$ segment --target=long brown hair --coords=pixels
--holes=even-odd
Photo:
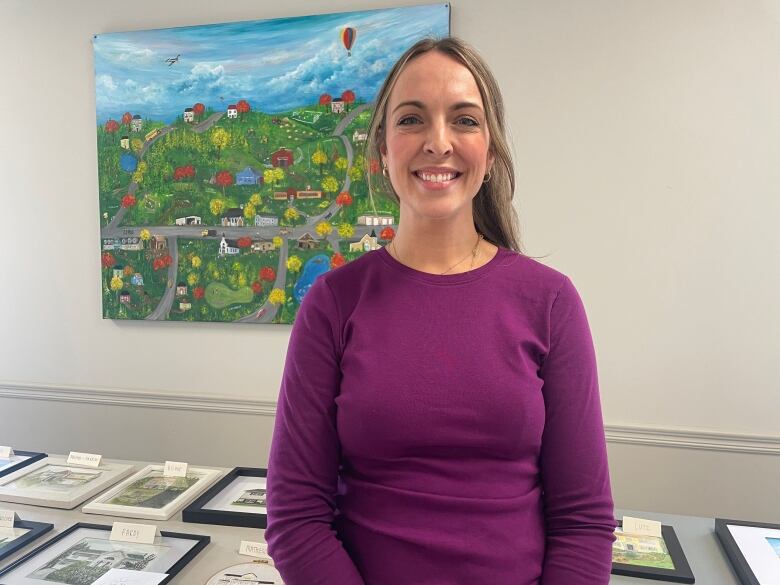
[[[365,149],[367,160],[381,160],[380,147],[385,141],[384,127],[389,96],[399,76],[409,61],[431,50],[435,50],[454,58],[471,72],[479,89],[485,109],[490,139],[489,149],[494,158],[488,182],[483,182],[473,201],[473,217],[476,230],[492,243],[522,253],[519,232],[519,222],[516,211],[512,203],[515,187],[514,167],[506,128],[503,99],[497,82],[484,60],[475,49],[457,37],[445,37],[440,39],[425,38],[412,45],[394,64],[377,95],[368,133]],[[399,199],[388,179],[380,174],[380,189],[398,203]],[[372,194],[376,192],[370,171],[368,177],[368,187]]]

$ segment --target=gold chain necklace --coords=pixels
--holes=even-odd
[[[478,238],[476,243],[474,247],[470,253],[468,254],[472,256],[470,268],[472,270],[474,263],[480,241],[484,238],[482,234],[478,234]],[[391,241],[391,245],[394,253],[399,262],[401,262],[400,257],[395,246],[395,238]],[[439,274],[443,275],[445,274],[461,263],[468,258],[468,255],[463,259],[446,270]]]

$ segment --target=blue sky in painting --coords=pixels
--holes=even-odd
[[[316,103],[324,91],[338,98],[345,89],[353,89],[359,101],[372,101],[391,66],[404,50],[424,36],[445,37],[449,31],[449,7],[444,3],[403,8],[341,13],[96,35],[94,39],[96,104],[97,123],[101,124],[109,118],[119,119],[125,111],[168,122],[198,101],[215,110],[221,110],[241,99],[246,99],[254,109],[274,113]],[[346,26],[356,27],[357,35],[349,57],[341,41],[340,32]],[[178,55],[180,61],[169,67],[165,60]]]

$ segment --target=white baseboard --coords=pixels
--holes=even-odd
[[[266,416],[275,417],[276,401],[253,400],[237,397],[217,397],[208,395],[180,394],[160,391],[117,389],[94,387],[57,386],[40,384],[0,383],[0,398],[69,402],[130,407],[155,408]],[[716,432],[707,430],[664,427],[650,427],[606,424],[604,429],[608,443],[655,446],[726,452],[780,455],[780,436],[766,436]]]

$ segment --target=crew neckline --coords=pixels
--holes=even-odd
[[[386,263],[401,273],[416,280],[432,284],[443,285],[456,284],[468,282],[484,277],[499,265],[499,261],[507,251],[504,247],[499,246],[495,254],[488,262],[474,269],[459,273],[451,274],[437,274],[421,271],[410,267],[400,262],[389,253],[386,246],[382,246],[377,251],[381,259]]]

